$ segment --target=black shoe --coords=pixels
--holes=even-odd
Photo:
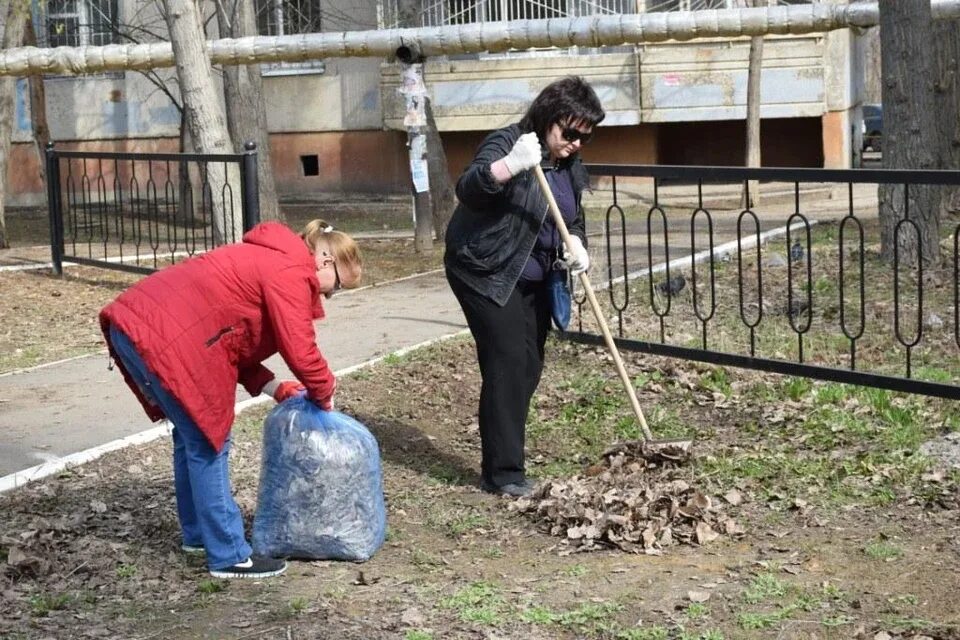
[[[278,559],[254,555],[245,561],[226,568],[209,570],[212,576],[218,578],[265,578],[280,575],[287,569],[287,562],[283,559]]]
[[[530,495],[534,488],[534,483],[527,479],[514,483],[509,483],[499,486],[497,486],[485,479],[481,479],[480,487],[482,491],[489,493],[514,497],[524,497]]]

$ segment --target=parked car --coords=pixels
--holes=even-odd
[[[882,104],[865,104],[862,108],[863,117],[862,126],[862,150],[866,151],[869,149],[877,152],[881,152],[881,141],[883,126]]]

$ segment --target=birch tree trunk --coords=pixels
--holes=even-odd
[[[15,101],[16,79],[11,77],[0,77],[0,248],[9,248],[9,240],[6,229],[5,210],[8,162],[12,140],[12,135],[15,116]],[[4,49],[21,46],[26,21],[29,17],[29,4],[15,0],[0,0],[0,49]]]
[[[882,80],[882,99],[884,110],[883,167],[894,169],[933,169],[937,167],[938,144],[933,85],[936,68],[933,49],[930,45],[930,36],[934,28],[929,0],[880,0]],[[884,259],[893,262],[895,246],[899,251],[901,265],[914,266],[920,257],[925,267],[939,264],[939,228],[940,190],[937,186],[911,185],[907,194],[903,185],[881,185],[879,189],[881,236],[881,252]],[[910,224],[899,224],[907,215],[917,226],[916,232]]]
[[[223,69],[224,97],[228,130],[236,153],[243,153],[246,141],[254,141],[257,146],[257,163],[261,220],[276,220],[282,218],[279,208],[271,159],[265,100],[263,94],[261,68],[259,64],[245,65],[226,65]],[[238,38],[258,35],[252,0],[225,0],[217,3],[217,14],[220,37]]]
[[[195,0],[163,0],[166,20],[176,64],[186,122],[197,152],[205,154],[233,154],[223,111],[207,49],[200,8]],[[205,190],[211,206],[214,237],[218,244],[239,241],[243,233],[242,226],[243,218],[240,206],[242,199],[238,167],[234,166],[227,167],[221,162],[207,163],[205,175]]]

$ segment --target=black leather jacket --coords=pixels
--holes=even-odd
[[[448,272],[478,293],[503,306],[513,291],[534,245],[541,226],[548,213],[548,204],[532,171],[527,171],[502,184],[497,184],[490,171],[490,164],[506,156],[522,133],[515,124],[493,132],[483,141],[472,162],[458,180],[456,191],[459,202],[446,231],[446,249],[444,260]],[[559,169],[570,169],[577,205],[577,216],[568,229],[573,234],[579,236],[586,246],[584,215],[581,205],[581,193],[589,183],[589,177],[579,158],[575,155],[562,161]],[[541,165],[545,172],[554,169],[546,153]]]

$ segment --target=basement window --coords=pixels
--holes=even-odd
[[[301,155],[300,160],[304,177],[319,176],[319,160],[317,155]]]

